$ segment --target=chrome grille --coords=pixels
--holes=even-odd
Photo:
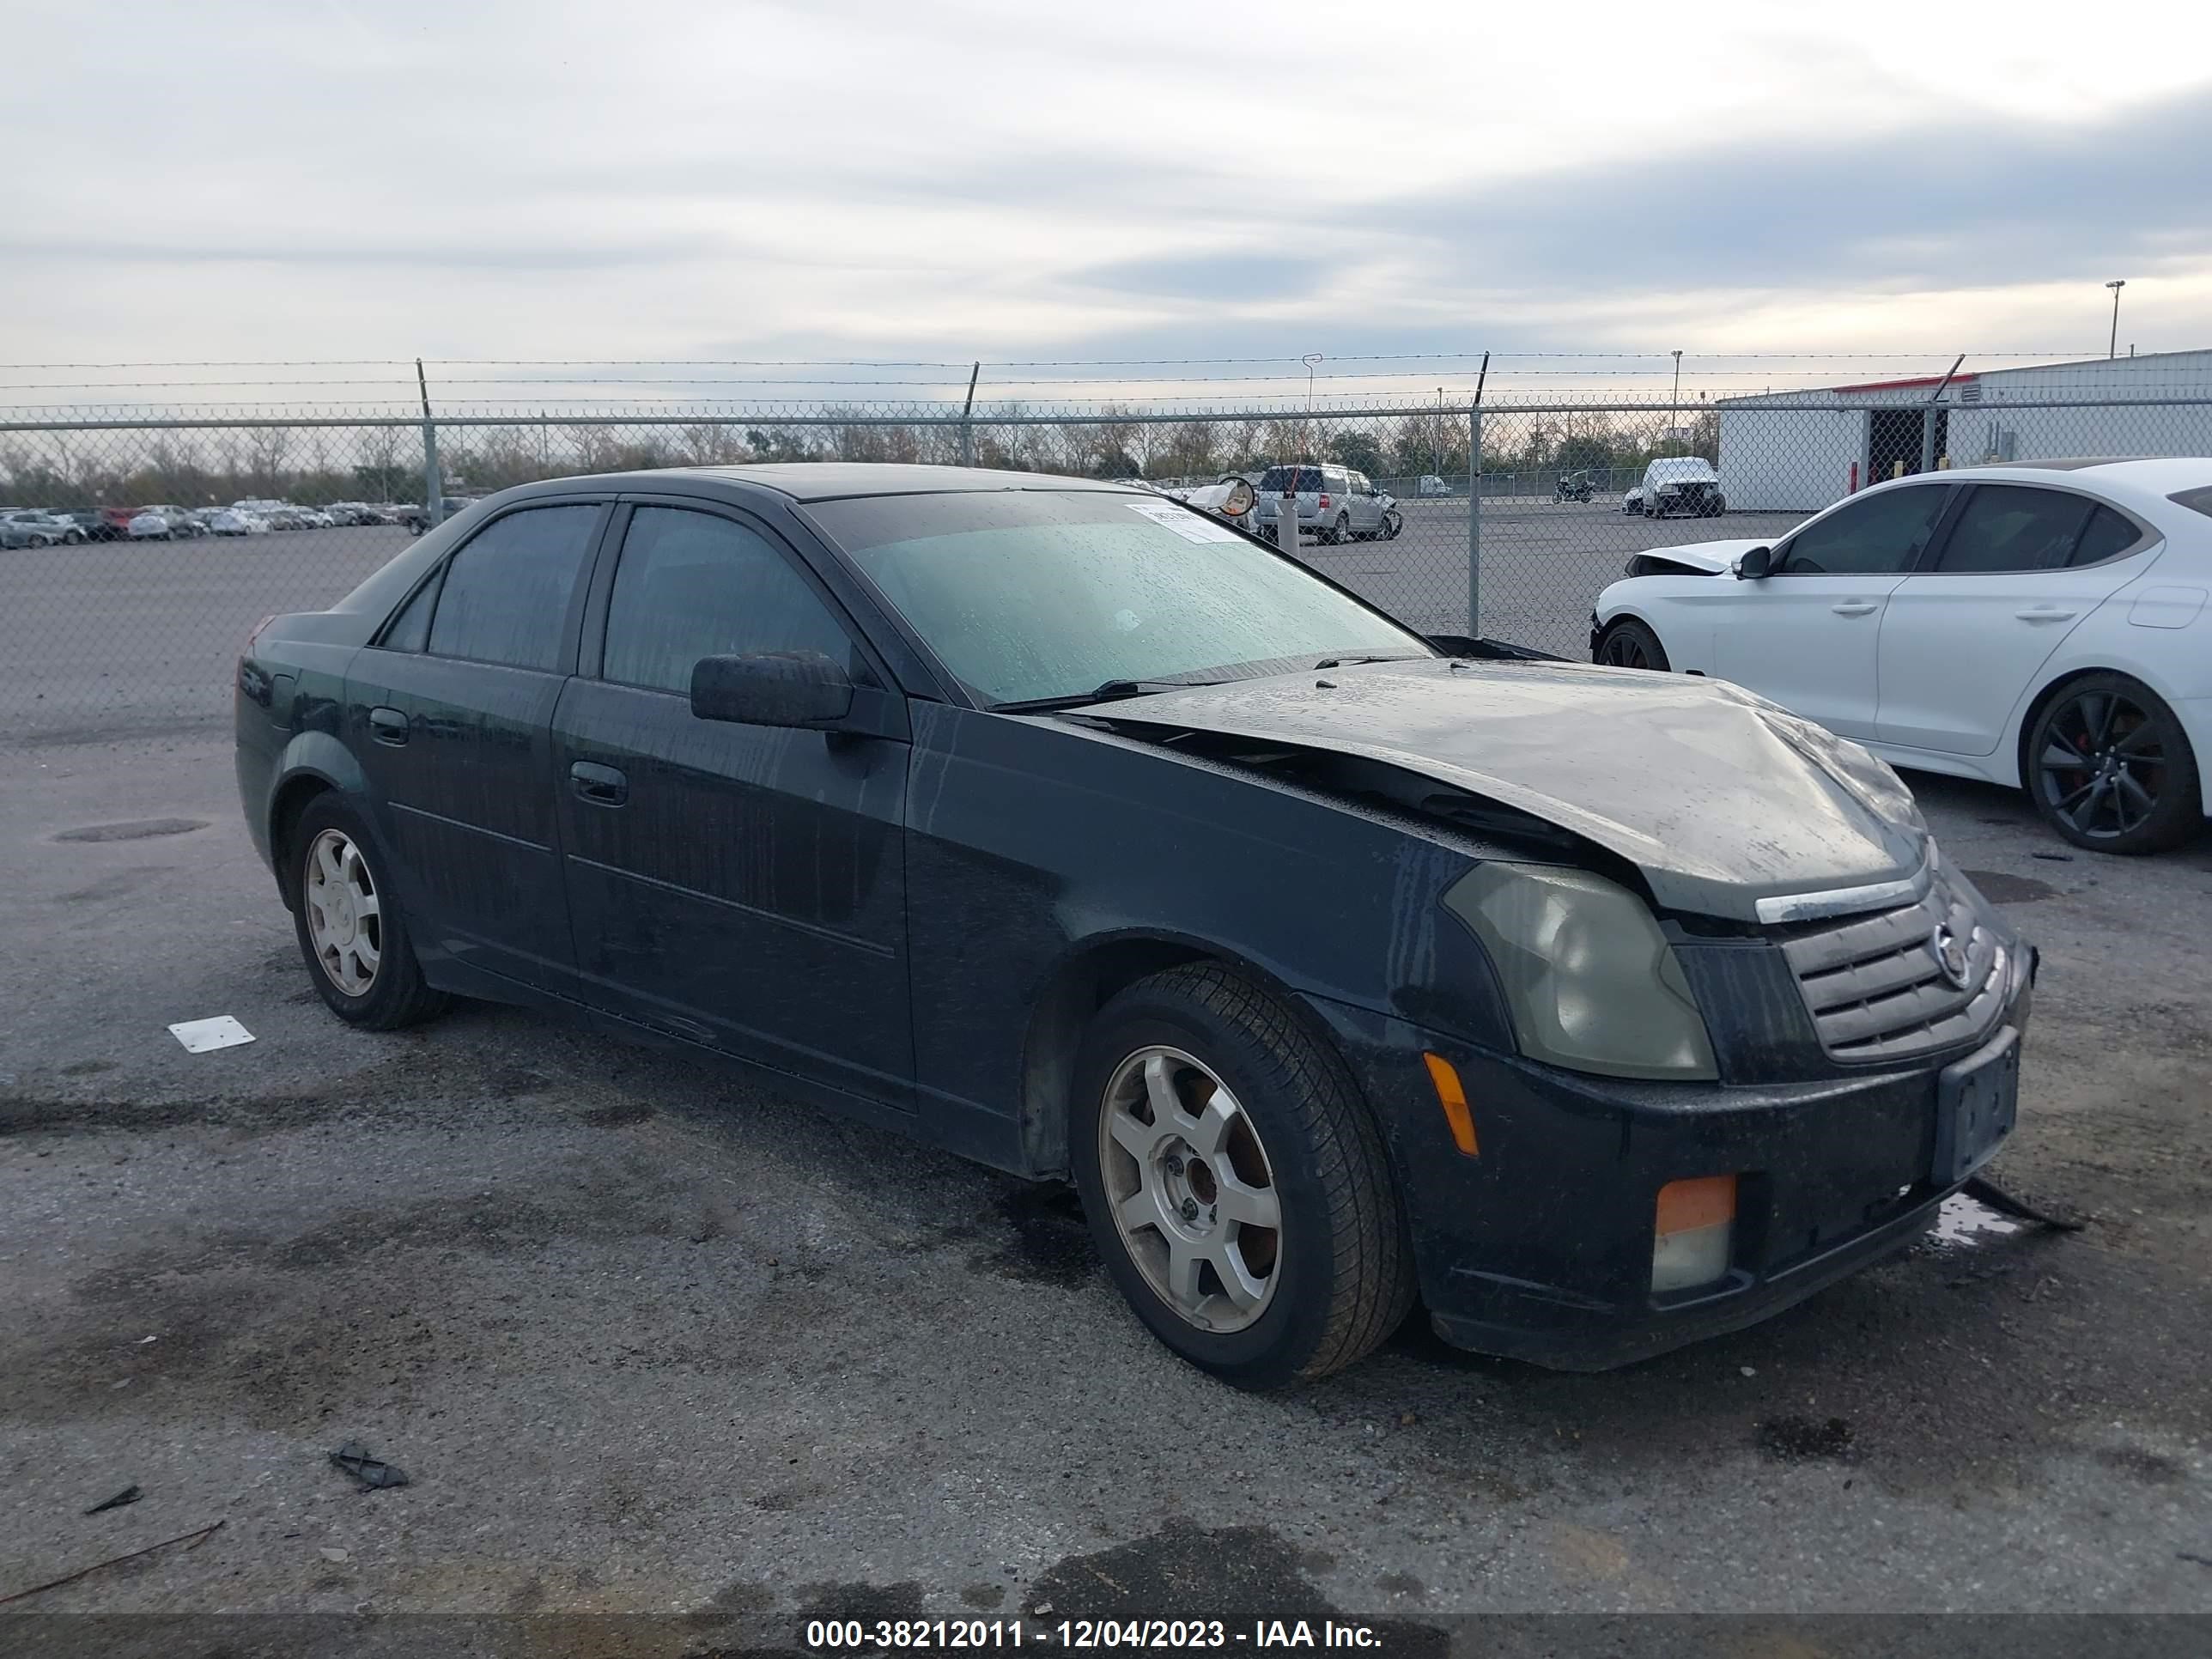
[[[2008,946],[1938,872],[1925,897],[1912,904],[1837,922],[1805,924],[1783,944],[1827,1054],[1839,1060],[1878,1061],[1913,1057],[1976,1037],[1990,1028],[2002,1010],[2009,975]],[[1947,976],[1932,943],[1939,927],[1947,925],[1966,945],[1966,984],[1962,989]]]

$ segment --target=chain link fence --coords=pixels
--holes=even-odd
[[[586,413],[506,410],[425,418],[386,412],[44,418],[0,422],[0,720],[18,738],[42,744],[221,730],[228,717],[231,661],[258,617],[325,606],[397,552],[447,504],[542,477],[639,468],[832,459],[978,465],[1182,485],[1294,463],[1324,465],[1332,501],[1311,525],[1298,556],[1425,632],[1479,632],[1571,657],[1586,656],[1590,605],[1635,551],[1720,538],[1765,541],[1875,478],[1985,461],[2081,454],[2212,453],[2212,390],[2133,398],[1945,381],[1699,401],[1512,397],[1474,406],[1413,402],[1303,410],[872,404]],[[1395,504],[1386,517],[1368,496],[1337,499],[1358,474]]]

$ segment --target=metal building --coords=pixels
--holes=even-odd
[[[1814,511],[1871,482],[1936,467],[2062,457],[2143,454],[2212,454],[2212,349],[1977,372],[1749,397],[1719,400],[1717,469],[1732,509]]]

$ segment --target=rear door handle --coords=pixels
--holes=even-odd
[[[2071,619],[2076,613],[2074,609],[2046,605],[2022,609],[2015,611],[2015,618],[2030,623],[2043,623]]]
[[[1840,616],[1856,617],[1870,614],[1879,608],[1876,601],[1849,600],[1837,603],[1831,607],[1833,612]]]
[[[389,707],[379,706],[371,708],[368,715],[372,735],[375,741],[391,746],[404,746],[409,739],[409,720],[402,711]]]
[[[572,787],[578,797],[592,804],[612,807],[624,805],[628,799],[629,787],[626,775],[618,769],[588,762],[575,762],[570,768]]]

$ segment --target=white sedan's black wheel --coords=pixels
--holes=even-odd
[[[1638,618],[1628,617],[1616,622],[1601,635],[1595,658],[1600,665],[1667,672],[1670,665],[1667,653],[1654,631]]]
[[[2039,814],[2063,836],[2078,846],[2117,854],[2146,854],[2173,847],[2202,827],[2199,779],[2194,756],[2179,722],[2161,699],[2140,683],[2122,674],[2100,672],[2068,684],[2041,713],[2027,742],[2027,782]]]
[[[1405,1317],[1415,1290],[1405,1218],[1380,1133],[1342,1059],[1261,985],[1219,963],[1195,963],[1153,975],[1121,991],[1098,1014],[1079,1055],[1070,1143],[1072,1170],[1108,1272],[1146,1328],[1177,1354],[1241,1387],[1264,1388],[1327,1374],[1363,1358]]]

